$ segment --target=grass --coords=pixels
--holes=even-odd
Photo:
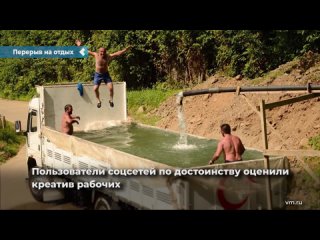
[[[4,128],[0,128],[0,164],[9,158],[10,158],[16,155],[19,150],[21,145],[26,142],[25,141],[25,137],[21,135],[16,133],[13,127],[13,123],[7,122],[7,126]]]
[[[159,107],[161,103],[162,103],[169,97],[179,92],[179,90],[172,90],[150,89],[145,89],[143,90],[138,90],[128,91],[127,95],[128,99],[128,110],[129,114],[134,120],[144,124],[153,125],[157,124],[155,123],[160,120],[157,116],[150,116],[149,112]],[[137,111],[142,105],[145,109],[145,111],[141,113],[137,113]]]
[[[129,110],[129,114],[134,120],[134,121],[144,124],[148,125],[155,126],[156,124],[160,119],[159,117],[155,116],[149,116],[148,114],[140,113],[130,113],[130,111]]]
[[[298,58],[292,61],[282,65],[275,69],[266,73],[266,74],[261,77],[256,78],[251,81],[251,84],[254,85],[258,85],[266,81],[269,82],[271,82],[277,78],[285,74],[285,73],[289,73],[294,69],[297,67],[299,60]]]
[[[256,78],[251,81],[252,85],[258,85],[262,83],[267,80],[267,81],[271,81],[271,82],[278,77],[283,75],[285,71],[277,69],[272,71],[271,71],[266,74],[262,77],[260,77]]]
[[[0,92],[0,98],[5,99],[13,100],[26,101],[30,101],[35,94],[35,93],[33,90],[31,93],[24,95],[19,95],[11,94]]]
[[[301,171],[303,172],[296,177],[301,179],[299,180],[300,184],[300,187],[304,192],[308,194],[303,203],[304,207],[304,209],[318,210],[320,209],[319,190],[319,186],[316,186],[316,182],[314,180],[306,171]],[[318,177],[320,177],[320,167],[319,162],[320,158],[318,157],[309,157],[304,159],[304,161],[316,175]]]
[[[320,150],[320,135],[319,135],[309,138],[309,145],[315,150]]]
[[[297,184],[298,184],[300,189],[305,192],[308,192],[308,197],[304,198],[303,205],[304,209],[320,209],[319,190],[319,188],[315,186],[316,181],[315,183],[314,179],[304,170],[299,174],[295,176]],[[307,157],[303,159],[306,165],[307,164],[312,171],[316,174],[316,176],[320,177],[320,167],[319,162],[320,158],[318,157]],[[320,150],[320,135],[319,135],[309,138],[309,145],[315,150]]]

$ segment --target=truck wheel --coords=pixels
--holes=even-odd
[[[48,179],[43,179],[43,177],[35,176],[31,174],[31,168],[29,171],[29,179],[28,177],[29,188],[32,195],[37,201],[42,202],[43,202],[43,196],[44,190],[42,189],[33,188],[32,185],[33,181],[35,183],[40,182],[44,182]]]
[[[101,196],[97,198],[94,205],[94,210],[111,210],[111,206],[108,201],[105,197],[104,197]]]

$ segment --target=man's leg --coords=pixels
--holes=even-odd
[[[108,82],[107,84],[107,88],[109,89],[110,94],[110,98],[109,103],[112,108],[114,106],[113,99],[114,92],[113,89],[113,83],[112,82]]]
[[[94,85],[94,90],[96,97],[98,100],[98,102],[97,107],[100,108],[101,106],[101,101],[99,95],[99,86],[101,85]]]
[[[102,80],[100,74],[96,73],[94,75],[94,81],[93,79],[94,86],[94,90],[96,97],[98,100],[98,102],[97,107],[100,108],[101,106],[101,102],[99,94],[99,88]]]

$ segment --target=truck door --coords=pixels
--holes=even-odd
[[[38,117],[38,111],[31,108],[28,114],[27,129],[27,138],[28,154],[29,156],[33,154],[34,158],[39,159],[40,157],[40,133]]]

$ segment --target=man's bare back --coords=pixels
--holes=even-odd
[[[221,141],[225,157],[225,161],[240,161],[242,160],[241,156],[243,152],[242,144],[240,139],[236,136],[230,135],[226,135]]]
[[[245,149],[239,137],[232,135],[231,134],[231,129],[229,125],[228,124],[225,124],[221,125],[221,132],[223,136],[223,139],[219,142],[215,153],[213,157],[209,162],[209,164],[212,164],[218,159],[222,152],[224,153],[224,159],[225,163],[236,161],[241,161],[243,157],[241,157],[245,150]]]

